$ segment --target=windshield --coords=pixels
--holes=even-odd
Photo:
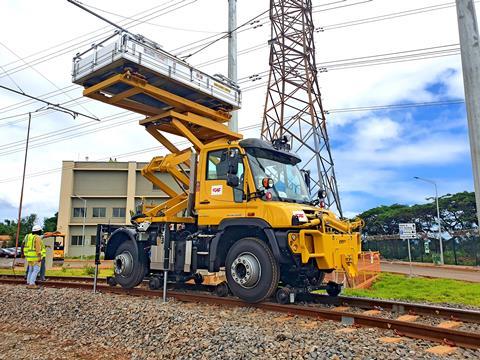
[[[277,156],[275,152],[257,148],[245,148],[257,190],[265,190],[262,184],[263,178],[269,178],[273,179],[274,185],[270,191],[272,195],[272,200],[308,203],[310,199],[309,193],[302,174],[296,165],[292,164],[285,156]]]

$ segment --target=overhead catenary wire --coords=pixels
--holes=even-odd
[[[464,100],[459,99],[457,100],[412,103],[366,106],[332,109],[326,112],[333,113],[350,112],[369,111],[392,110],[407,108],[425,107],[434,106],[446,106],[464,103]],[[151,147],[126,153],[114,155],[96,160],[97,161],[104,161],[110,158],[119,158],[136,155],[144,154],[164,149],[163,145],[158,147]],[[30,178],[48,175],[61,171],[64,168],[54,168],[40,171],[26,175],[26,178]],[[241,131],[246,131],[256,129],[261,127],[260,123],[248,126],[238,129]],[[6,183],[16,181],[20,179],[19,177],[11,177],[9,178],[0,179],[0,183]],[[188,145],[188,141],[184,141],[182,142],[173,143],[176,146]]]
[[[394,110],[407,108],[428,107],[436,107],[441,106],[456,105],[464,103],[464,100],[460,99],[450,100],[414,103],[392,104],[353,107],[343,108],[333,108],[325,111],[326,114],[340,113],[373,111],[388,110]],[[107,125],[100,128],[90,129],[84,132],[72,134],[47,142],[45,140],[44,134],[36,137],[35,140],[38,144],[31,146],[35,148],[46,146],[50,144],[72,139],[77,138],[80,136],[98,132],[99,131],[108,130],[114,127],[119,126],[138,121],[138,114],[136,118],[128,119],[113,125]],[[1,152],[0,156],[10,155],[11,154],[20,152],[21,148],[24,144],[24,140],[17,143],[18,149],[14,151],[9,150],[5,152]],[[260,125],[252,125],[239,129],[242,131],[253,129],[260,128]],[[119,114],[115,114],[116,118],[111,118],[110,121],[122,117],[120,112]],[[117,155],[113,157],[120,157]],[[130,115],[130,113],[125,115]]]
[[[64,41],[56,44],[47,48],[33,53],[24,57],[24,59],[28,59],[34,56],[54,49],[58,47],[72,42],[87,36],[94,34],[98,32],[103,32],[97,36],[102,36],[109,32],[103,30],[111,29],[108,25],[98,29],[75,37],[69,40]],[[133,17],[138,16],[151,11],[164,5],[179,0],[167,0],[162,3],[158,4],[151,8],[142,11],[133,15]],[[21,61],[17,60],[5,64],[2,66],[6,66],[14,64]],[[96,37],[94,36],[87,39],[86,41],[90,42]]]
[[[149,25],[172,30],[181,31],[201,33],[208,33],[218,35],[225,32],[212,31],[208,31],[196,29],[191,29],[176,27],[157,24],[146,21],[139,21],[143,24]],[[116,16],[124,19],[125,20],[131,20],[135,22],[140,22],[134,18],[122,15],[114,12],[99,8],[89,4],[81,3],[84,5],[88,7],[107,14]],[[197,1],[199,0],[195,0],[195,2]]]
[[[64,111],[70,113],[73,117],[82,116],[93,120],[100,121],[99,119],[73,110],[69,109],[57,104],[54,104],[45,100],[40,99],[36,97],[16,90],[2,85],[0,85],[0,88],[29,98],[32,99],[36,100],[45,104],[48,106],[51,106],[61,111]]]
[[[102,39],[109,31],[106,31],[92,38],[88,38],[79,42],[70,45],[59,50],[57,50],[42,56],[29,62],[27,62],[31,65],[35,65],[51,60],[60,56],[76,50],[78,47],[90,45],[91,43]],[[28,67],[25,65],[19,65],[10,69],[6,69],[8,74],[13,74],[17,72],[22,71]],[[177,7],[151,17],[148,20],[162,16],[177,10],[181,7]],[[175,4],[169,6],[163,9],[171,7],[188,0],[180,0],[175,2]],[[130,29],[138,25],[140,24],[134,24],[130,26]],[[5,75],[0,75],[0,79],[4,77]],[[142,18],[148,17],[150,15],[146,15]],[[24,58],[25,60],[28,56]],[[3,65],[4,67],[7,65]]]
[[[430,50],[435,50],[434,53],[437,53],[439,49],[449,48],[457,46],[459,44],[449,44],[440,46],[404,51],[399,51],[394,53],[380,54],[373,56],[369,56],[346,59],[332,61],[323,63],[318,69],[322,69],[322,66],[328,66],[335,69],[335,66],[342,66],[346,69],[356,66],[374,66],[378,65],[378,61],[384,61],[386,56],[392,54],[396,54],[400,56],[386,58],[389,62],[389,63],[395,59],[401,59],[398,61],[410,61],[411,59],[405,59],[405,53],[415,52],[424,56],[426,53],[419,53],[419,51]],[[79,129],[79,125],[74,125],[76,126],[69,127],[50,133],[42,134],[42,139],[45,139],[49,137],[44,135],[54,134],[50,137],[55,137],[65,132],[69,132],[74,130]],[[251,76],[240,79],[240,84],[250,81],[254,81],[257,79],[261,79],[261,74],[265,74],[269,71],[265,71],[259,74],[255,74]],[[262,82],[243,89],[244,93],[264,86],[266,82]],[[5,150],[5,146],[9,147],[16,146],[20,146],[21,142],[8,143],[0,146],[0,151]],[[8,155],[19,151],[11,151],[0,153],[0,156]],[[117,115],[125,116],[131,113],[125,110]],[[372,57],[379,57],[379,59],[374,58],[373,63],[369,63],[368,59]],[[445,56],[441,51],[439,55],[435,56]],[[88,132],[84,132],[83,134],[88,134]],[[36,141],[34,138],[32,142]],[[257,77],[253,76],[258,75]]]
[[[18,58],[20,59],[34,71],[52,85],[58,90],[63,92],[61,93],[71,100],[73,100],[71,96],[68,93],[64,92],[53,82],[41,72],[33,66],[30,65],[15,52],[7,46],[2,42],[0,40],[0,45],[6,49],[12,54]],[[84,107],[84,106],[80,105],[83,109],[91,115],[96,118],[96,117],[91,111]],[[25,91],[21,90],[22,94],[23,93]]]
[[[452,51],[450,48],[458,46],[458,44],[449,44],[440,46],[396,52],[392,53],[380,54],[369,56],[359,57],[347,59],[337,60],[326,62],[319,66],[319,70],[324,69],[331,69],[335,70],[351,68],[355,66],[374,66],[379,64],[390,63],[395,60],[404,61],[410,60],[409,57],[414,56],[416,61],[421,55],[420,59],[424,59],[426,54],[427,55],[435,54],[435,56],[441,56],[445,55],[444,52],[449,55],[448,51]],[[265,71],[247,77],[241,78],[238,84],[242,84],[249,81],[255,81],[262,78],[261,77],[269,71]],[[246,92],[265,86],[265,82],[263,82],[244,88],[243,91]],[[78,125],[72,126],[74,127],[61,129],[61,131],[73,131],[69,129],[74,129],[78,128]],[[3,126],[12,124],[25,120],[21,119],[11,123],[4,124]],[[385,56],[393,55],[391,54],[402,55],[400,56],[386,58]],[[425,53],[420,52],[426,50],[434,50],[436,51]],[[56,131],[52,136],[58,136],[59,131]],[[45,112],[37,116],[43,116],[47,114]],[[5,145],[1,145],[0,150],[4,149]],[[84,98],[86,102],[91,99]],[[126,111],[122,114],[127,114],[130,112]],[[403,55],[401,54],[414,53],[412,54]],[[22,114],[16,115],[21,117]],[[13,153],[12,151],[7,154]]]

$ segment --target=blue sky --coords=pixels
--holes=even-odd
[[[414,175],[436,181],[440,195],[450,192],[473,191],[473,179],[469,148],[465,104],[455,104],[382,110],[360,115],[350,122],[339,126],[330,132],[339,185],[344,208],[360,211],[376,206],[396,203],[409,204],[426,201],[422,198],[434,194],[434,185],[413,179]],[[436,81],[425,85],[425,91],[438,101],[462,100],[457,97],[448,97],[448,83],[441,81]],[[351,184],[348,180],[354,171],[365,175],[363,180],[354,175],[357,183]],[[379,129],[368,131],[372,124],[377,124]],[[450,69],[444,73],[447,77],[456,72]],[[377,179],[368,176],[372,172],[378,175]],[[361,181],[365,181],[369,185],[363,188]],[[400,101],[396,104],[410,103],[408,101]],[[380,134],[371,134],[379,130]]]

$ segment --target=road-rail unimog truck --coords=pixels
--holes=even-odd
[[[272,144],[258,139],[243,139],[241,134],[229,130],[227,125],[231,112],[240,108],[240,91],[236,84],[219,75],[209,76],[161,49],[156,43],[138,35],[117,31],[114,35],[73,58],[73,81],[85,87],[84,96],[144,115],[140,123],[170,153],[152,159],[140,172],[169,198],[165,202],[155,205],[144,204],[131,218],[131,226],[117,226],[99,225],[97,231],[97,248],[101,247],[106,260],[113,260],[115,271],[114,281],[125,288],[133,288],[148,278],[152,287],[159,287],[163,279],[171,282],[202,281],[199,270],[211,272],[225,271],[228,288],[236,296],[248,302],[259,302],[271,296],[279,289],[284,296],[286,289],[312,289],[321,287],[325,273],[343,269],[348,276],[355,276],[360,248],[361,219],[351,222],[339,219],[334,213],[321,207],[322,198],[310,199],[308,173],[299,171],[300,156],[288,151],[288,141],[280,138]],[[159,173],[169,173],[177,185],[173,187],[159,177]],[[330,283],[326,290],[333,295],[338,294],[341,285]]]

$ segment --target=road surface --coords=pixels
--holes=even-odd
[[[444,278],[467,281],[474,282],[480,282],[480,271],[474,271],[470,270],[458,269],[444,268],[440,266],[419,266],[413,264],[412,266],[413,274],[419,276],[431,277],[440,278]],[[399,263],[381,262],[381,272],[388,272],[406,274],[410,274],[410,268],[408,263]]]

